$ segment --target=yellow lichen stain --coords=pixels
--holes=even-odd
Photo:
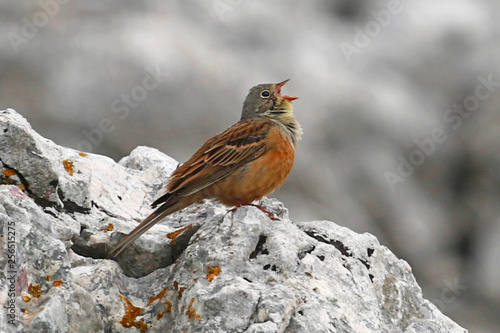
[[[26,187],[22,184],[18,184],[20,185],[16,185],[23,191],[26,191]]]
[[[61,280],[56,280],[53,282],[53,286],[56,287],[60,287],[62,285],[63,281]]]
[[[15,175],[17,173],[12,169],[8,168],[4,168],[2,171],[3,174],[8,177]]]
[[[114,229],[114,225],[110,223],[109,225],[108,223],[108,225],[104,231],[105,233],[113,230]]]
[[[25,303],[29,303],[27,302],[31,301],[31,297],[27,296],[28,295],[23,295],[22,298]]]
[[[169,289],[170,288],[166,287],[155,296],[151,296],[148,302],[148,305],[152,304],[154,302],[159,299],[161,299],[163,298],[165,294]]]
[[[180,287],[178,291],[178,298],[181,299],[184,291],[186,288],[187,287],[182,286],[184,287]]]
[[[161,319],[165,313],[171,312],[172,310],[172,302],[168,301],[162,302],[163,306],[164,304],[165,309],[164,311],[160,311],[157,315],[157,319]]]
[[[87,156],[87,154],[83,152],[80,152],[79,155],[83,157]]]
[[[69,160],[63,160],[63,162],[62,162],[66,171],[67,171],[70,176],[73,176],[73,168],[74,164],[73,161]]]
[[[4,168],[3,170],[2,168],[2,173],[7,177],[3,179],[2,179],[0,183],[1,184],[9,185],[12,184],[16,184],[16,180],[9,178],[11,176],[16,174],[16,172],[12,169],[8,168]]]
[[[42,295],[41,290],[41,286],[37,285],[34,285],[30,283],[30,285],[28,287],[28,291],[33,297],[38,298]]]
[[[207,267],[207,274],[206,279],[210,282],[212,282],[216,276],[220,274],[221,270],[221,268],[217,266],[211,265]]]
[[[187,311],[186,312],[186,316],[187,314],[189,318],[194,318],[200,321],[201,321],[201,316],[196,313],[196,309],[192,306],[194,302],[195,299],[193,297],[190,301],[190,303]]]
[[[147,332],[147,325],[144,321],[140,320],[141,321],[136,321],[137,316],[141,315],[143,309],[135,306],[131,302],[131,301],[121,295],[119,295],[124,304],[125,314],[119,322],[126,328],[135,327],[139,329],[141,333]]]
[[[161,304],[165,307],[165,310],[161,311],[157,314],[157,319],[158,319],[162,318],[165,313],[170,312],[171,312],[172,308],[172,302],[168,301],[163,302],[161,300],[169,289],[168,287],[167,287],[162,290],[156,295],[149,298],[148,305],[150,305],[156,301],[156,300],[160,300]]]
[[[172,240],[172,241],[176,239],[182,232],[194,226],[192,225],[194,224],[190,224],[180,229],[170,233],[166,235],[166,237]]]
[[[173,285],[176,291],[178,291],[178,298],[181,299],[183,293],[186,288],[186,287],[182,286],[184,287],[179,287],[179,285],[177,281],[175,281],[174,280]]]
[[[6,178],[2,180],[1,183],[1,184],[10,185],[16,184],[16,181],[14,179],[8,178]]]

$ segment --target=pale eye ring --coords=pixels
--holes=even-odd
[[[262,98],[267,98],[271,95],[270,94],[269,90],[263,90],[260,95]]]

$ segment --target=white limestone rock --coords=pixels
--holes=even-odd
[[[83,156],[76,151],[58,146],[34,132],[24,118],[12,110],[0,111],[0,166],[4,172],[0,179],[1,279],[0,300],[6,302],[9,298],[10,277],[14,277],[16,323],[10,326],[6,310],[0,313],[0,326],[14,332],[155,332],[454,332],[466,332],[425,299],[406,262],[397,258],[372,235],[355,233],[330,221],[297,222],[289,221],[287,211],[277,200],[265,199],[264,205],[282,219],[273,221],[256,207],[243,207],[229,213],[225,207],[212,202],[194,205],[167,218],[144,235],[119,258],[111,258],[107,253],[123,234],[127,233],[150,212],[149,203],[162,192],[164,182],[178,163],[152,148],[139,147],[117,164],[108,158],[91,154]],[[15,260],[8,261],[9,225],[15,230]],[[168,239],[166,234],[193,224],[176,238]],[[64,167],[63,160],[73,160],[73,176]]]

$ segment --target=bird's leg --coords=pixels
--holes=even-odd
[[[226,215],[229,213],[233,213],[242,205],[237,205],[239,206],[235,206],[234,208],[227,210]]]
[[[257,208],[268,215],[271,220],[281,220],[275,216],[272,212],[266,209],[260,204],[247,203],[243,203],[235,206],[236,207],[229,210],[228,210],[226,214],[230,212],[234,213],[237,209],[238,208],[242,206],[252,206]]]
[[[253,206],[257,208],[268,215],[269,216],[271,220],[281,220],[275,216],[272,212],[266,209],[260,204],[249,204],[247,205]]]
[[[236,212],[236,211],[239,207],[247,205],[251,205],[252,204],[244,203],[239,203],[235,205],[234,208],[230,209],[226,212],[226,216],[228,213],[232,213]]]
[[[241,204],[237,204],[239,205],[235,205],[235,207],[231,209],[227,210],[226,214],[224,215],[227,215],[229,213],[234,213],[238,208],[242,206]]]

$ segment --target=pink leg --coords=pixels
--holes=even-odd
[[[235,208],[228,210],[228,214],[230,212],[235,212],[237,208],[238,208],[242,206],[253,206],[257,208],[268,215],[271,220],[280,220],[280,219],[276,217],[273,213],[263,207],[259,204],[245,203],[237,205],[236,204]]]

